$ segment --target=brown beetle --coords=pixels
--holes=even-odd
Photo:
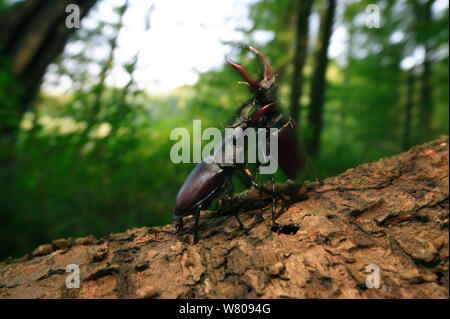
[[[267,189],[258,184],[246,168],[245,163],[238,163],[236,159],[240,153],[246,151],[241,147],[236,145],[235,140],[225,138],[220,146],[213,155],[196,165],[187,178],[178,193],[174,204],[173,218],[177,220],[177,231],[181,231],[183,227],[183,216],[194,215],[195,219],[194,236],[194,243],[198,242],[198,229],[200,210],[208,209],[212,202],[227,193],[229,198],[233,190],[231,179],[233,174],[238,173],[248,187],[253,186],[263,192],[273,195],[272,219],[274,216],[276,194],[272,176],[272,190]],[[304,166],[304,158],[299,146],[291,119],[286,120],[277,106],[275,98],[277,82],[277,77],[272,71],[272,67],[262,53],[250,46],[243,47],[256,54],[264,64],[264,73],[261,81],[256,81],[243,66],[235,63],[227,58],[227,63],[240,73],[252,92],[253,96],[241,106],[237,113],[238,114],[231,122],[229,126],[234,128],[239,127],[244,129],[249,127],[260,128],[278,128],[278,163],[289,178],[296,178]],[[227,143],[231,143],[233,150],[232,154],[226,154],[225,150]],[[234,214],[241,228],[244,227],[236,212]],[[233,157],[228,161],[222,161],[224,155]]]

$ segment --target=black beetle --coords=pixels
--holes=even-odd
[[[272,220],[274,217],[276,193],[272,177],[272,190],[269,190],[258,184],[246,168],[245,163],[237,163],[236,158],[246,149],[236,145],[236,138],[224,138],[220,147],[215,150],[214,154],[195,166],[180,189],[175,200],[173,218],[177,220],[177,231],[181,232],[183,225],[183,217],[193,214],[195,218],[194,235],[194,243],[198,242],[198,227],[200,210],[208,209],[211,203],[223,195],[227,189],[230,200],[233,189],[231,178],[233,174],[238,173],[248,187],[253,186],[262,192],[270,193],[273,197]],[[289,178],[296,178],[304,166],[304,158],[297,141],[293,123],[290,119],[286,120],[277,106],[275,98],[277,83],[277,75],[272,73],[272,69],[268,61],[261,52],[250,46],[243,47],[256,54],[264,64],[264,73],[261,81],[256,81],[243,66],[235,63],[227,58],[227,63],[236,70],[244,79],[254,95],[240,107],[235,118],[231,120],[228,127],[237,128],[277,128],[279,150],[277,155],[279,165]],[[244,227],[236,212],[233,212],[241,229]],[[233,152],[224,152],[228,143]],[[224,160],[223,156],[230,158]]]

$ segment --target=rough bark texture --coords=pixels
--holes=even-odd
[[[192,246],[192,219],[187,223],[185,235],[174,235],[160,230],[172,232],[173,224],[159,229],[145,227],[111,235],[99,240],[90,237],[55,241],[51,244],[38,247],[32,254],[0,264],[0,298],[7,298],[205,298],[285,298],[448,298],[449,252],[448,213],[449,205],[448,136],[412,149],[397,156],[351,169],[339,176],[327,179],[320,184],[308,183],[300,187],[287,183],[279,186],[291,203],[277,220],[279,227],[271,227],[269,222],[257,221],[248,234],[238,230],[236,219],[223,209],[221,214],[202,213],[198,244]],[[261,206],[265,217],[270,220],[270,200],[253,189],[235,196],[235,207],[239,207],[241,217],[246,225],[252,224]],[[81,288],[66,289],[66,267],[69,263],[80,266]],[[381,287],[368,289],[365,284],[367,267],[370,263],[380,266]]]

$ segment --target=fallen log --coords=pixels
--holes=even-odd
[[[185,234],[173,234],[174,224],[158,227],[143,227],[97,239],[91,237],[56,240],[50,244],[39,246],[34,252],[19,259],[8,260],[0,264],[0,298],[449,298],[449,234],[448,230],[449,196],[448,135],[437,140],[393,157],[362,165],[319,183],[309,183],[299,186],[289,183],[278,185],[290,205],[279,215],[276,226],[270,223],[271,200],[252,189],[235,196],[234,205],[246,226],[253,225],[248,231],[240,231],[230,209],[221,209],[218,213],[202,212],[199,231],[199,244],[192,245],[192,221],[187,221]],[[76,283],[76,267],[79,271],[79,289]],[[260,208],[267,221],[258,217]]]

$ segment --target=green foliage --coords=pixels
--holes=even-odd
[[[81,29],[70,41],[82,45],[78,53],[62,55],[52,67],[60,77],[70,77],[74,85],[65,95],[57,96],[42,92],[30,112],[20,115],[20,86],[14,81],[6,58],[0,59],[0,114],[2,128],[8,127],[13,118],[5,113],[22,116],[20,129],[14,145],[3,158],[0,186],[1,196],[0,260],[10,255],[17,257],[39,245],[60,237],[93,235],[100,236],[134,227],[161,225],[171,221],[173,202],[179,188],[195,164],[173,164],[168,154],[175,141],[169,140],[172,128],[184,127],[192,131],[192,119],[202,120],[202,127],[222,127],[249,95],[247,87],[236,83],[241,80],[234,70],[226,66],[201,74],[195,85],[181,87],[166,95],[155,95],[138,89],[133,80],[136,58],[120,66],[132,78],[124,88],[112,88],[89,72],[89,66],[95,64],[105,76],[115,64],[108,58],[95,58],[87,53],[96,47],[107,47],[114,51],[114,38],[121,24],[101,22],[97,27]],[[400,68],[401,61],[413,52],[424,38],[432,42],[432,130],[428,133],[420,124],[420,65],[416,79],[411,132],[412,144],[422,143],[443,134],[448,134],[449,127],[448,116],[449,111],[448,10],[435,15],[429,30],[418,37],[410,1],[377,1],[383,9],[383,24],[381,29],[367,29],[361,21],[365,8],[372,1],[345,1],[334,28],[343,27],[350,33],[346,52],[338,59],[330,61],[327,72],[327,85],[320,156],[314,159],[315,168],[321,178],[333,176],[359,164],[402,152],[404,126],[406,71]],[[251,28],[243,31],[247,43],[255,45],[266,54],[281,78],[279,97],[282,107],[287,110],[294,52],[295,1],[262,0],[253,3],[250,8]],[[302,98],[302,125],[298,130],[300,136],[308,136],[310,129],[306,119],[312,62],[309,55],[305,69],[306,80]],[[233,44],[233,55],[253,74],[261,74],[261,67],[257,60]],[[255,31],[269,31],[275,35],[264,46],[253,39]],[[404,34],[400,41],[392,42],[393,33]],[[282,181],[287,178],[279,171],[275,180]],[[0,10],[8,2],[0,0]],[[309,168],[307,178],[312,179],[313,175]],[[238,184],[237,191],[244,187]]]

